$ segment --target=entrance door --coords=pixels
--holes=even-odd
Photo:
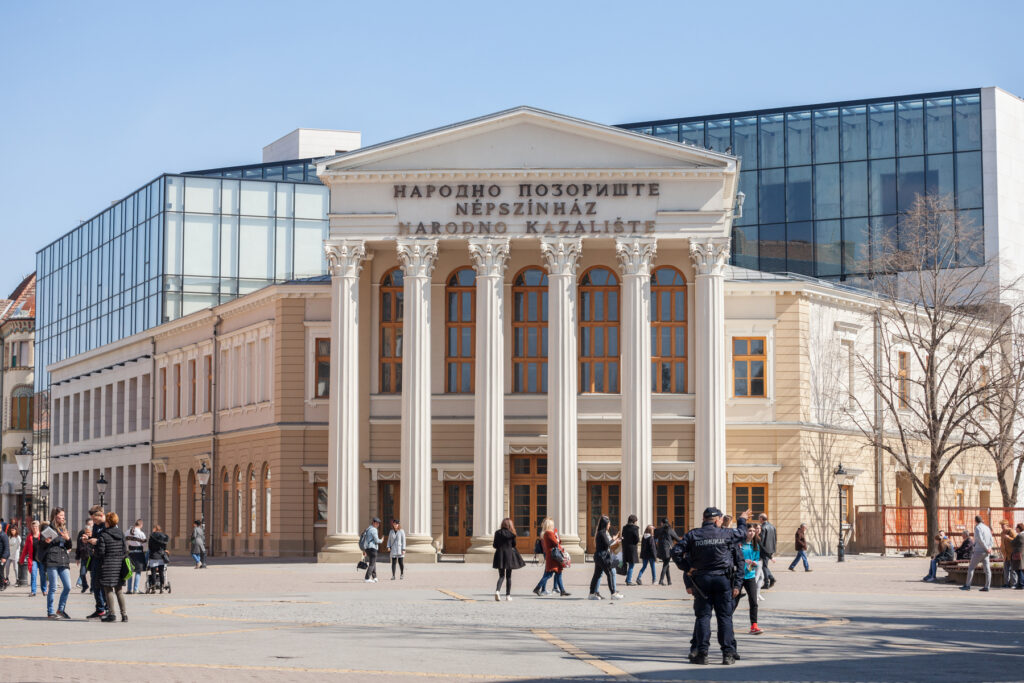
[[[545,453],[536,455],[511,455],[510,460],[511,517],[518,535],[517,547],[522,554],[532,554],[535,541],[539,534],[540,523],[547,516],[547,458]],[[560,520],[555,520],[556,527]]]
[[[614,530],[620,529],[620,483],[589,483],[587,487],[588,505],[588,521],[589,525],[585,532],[587,536],[587,553],[596,552],[594,536],[600,516],[607,515],[610,520],[609,532],[614,536]]]
[[[401,522],[399,505],[400,499],[400,481],[378,481],[378,490],[377,515],[381,520],[379,533],[383,540],[380,550],[381,552],[386,546],[388,534],[391,530],[391,521],[398,518]]]
[[[473,532],[473,484],[469,482],[450,483],[445,484],[444,553],[463,554],[468,549]]]
[[[659,482],[654,484],[654,506],[655,518],[652,522],[656,528],[660,526],[662,519],[668,518],[677,534],[681,537],[689,531],[688,508],[688,482],[679,482],[665,483]]]

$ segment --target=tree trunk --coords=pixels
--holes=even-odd
[[[1013,489],[1017,488],[1008,480],[1009,473],[1009,467],[1000,468],[1002,469],[997,468],[997,476],[1001,492],[1003,505],[1005,507],[1014,507],[1016,503],[1016,493]]]
[[[935,536],[938,532],[939,520],[939,482],[932,480],[929,486],[926,490],[926,496],[925,500],[927,527],[927,551],[930,556],[935,554],[937,550],[936,545]]]

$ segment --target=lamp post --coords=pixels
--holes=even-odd
[[[836,480],[838,491],[838,503],[839,501],[838,512],[839,521],[838,530],[838,539],[837,562],[845,562],[845,552],[843,532],[843,486],[847,473],[840,462],[834,473]]]
[[[105,478],[104,474],[101,470],[100,476],[96,482],[96,488],[100,501],[100,507],[105,507],[105,494],[107,490],[108,483]]]
[[[49,507],[48,506],[48,496],[50,488],[45,480],[39,487],[39,493],[40,501],[43,506],[44,517],[48,514]]]
[[[202,527],[205,531],[205,498],[206,488],[209,482],[211,474],[211,470],[208,469],[205,462],[203,462],[201,467],[197,472],[196,476],[201,490],[201,511],[200,518]]]
[[[26,486],[27,484],[27,476],[31,468],[33,455],[32,450],[28,447],[25,439],[23,439],[19,450],[15,454],[17,466],[22,478],[21,486],[22,506],[22,538],[25,538],[27,531],[27,524],[28,510]]]

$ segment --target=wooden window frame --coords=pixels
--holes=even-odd
[[[853,525],[853,486],[845,484],[840,486],[842,493],[843,501],[845,505],[845,510],[846,514],[843,518],[843,523],[849,525]]]
[[[10,429],[16,431],[29,431],[33,429],[33,395],[19,396],[12,395],[22,389],[26,389],[28,387],[18,387],[12,392],[11,403],[11,416]]]
[[[689,345],[687,320],[688,316],[687,287],[686,277],[678,269],[671,266],[661,266],[652,270],[651,277],[650,318],[651,330],[652,393],[679,394],[687,394],[688,356]],[[655,274],[660,271],[672,271],[682,280],[682,285],[655,285]],[[660,320],[661,304],[661,294],[669,294],[669,320],[665,321]],[[659,371],[662,363],[667,363],[669,367],[669,390],[663,390]],[[670,329],[669,350],[671,354],[657,353],[666,349],[659,347],[663,329]],[[674,320],[676,296],[681,296],[683,304],[683,321]],[[680,356],[675,354],[675,343],[679,334],[683,335],[684,354]],[[682,363],[681,391],[676,391],[679,385],[675,366]]]
[[[404,332],[404,274],[398,266],[387,271],[381,279],[379,298],[379,343],[378,366],[378,386],[380,394],[400,394],[402,386],[402,356],[399,350]],[[401,277],[402,284],[393,284],[396,274]],[[386,342],[389,338],[392,342],[394,349],[386,348]],[[387,378],[394,378],[389,387],[385,386]]]
[[[579,392],[594,394],[620,394],[621,356],[621,290],[619,277],[612,268],[598,265],[587,269],[580,277],[578,288],[578,353]],[[583,284],[589,275],[596,270],[605,270],[614,281],[613,285],[601,285]],[[595,346],[596,332],[600,330],[605,342],[604,349],[606,355],[600,356],[588,355],[591,349],[585,347],[585,337],[589,337],[591,347]],[[603,365],[601,372],[604,388],[597,391],[596,372],[589,372],[599,363]],[[595,316],[597,294],[602,294],[602,320],[596,320]],[[611,292],[615,292],[614,320],[609,320],[609,313],[612,309],[609,303]],[[608,339],[614,336],[616,352],[612,355],[608,355]],[[609,367],[613,362],[615,367],[614,374]],[[614,335],[605,331],[615,329]],[[588,330],[590,334],[584,334],[584,330]]]
[[[547,272],[543,267],[530,265],[521,269],[513,278],[512,297],[512,393],[539,394],[547,393],[547,378],[548,358],[547,348],[548,323],[548,301],[549,289]],[[527,285],[523,279],[526,273],[535,270],[543,274],[541,285]],[[531,294],[536,294],[538,303],[537,312],[537,320],[528,320],[528,301]],[[528,355],[528,339],[530,330],[535,330],[537,341],[537,356]],[[536,391],[530,391],[528,380],[530,365],[536,365]],[[523,300],[522,317],[517,302],[520,296]],[[517,348],[523,352],[517,354]]]
[[[457,268],[449,275],[446,281],[444,305],[445,304],[445,380],[446,394],[475,394],[475,352],[476,274],[473,268],[466,266]],[[459,300],[456,312],[461,312],[463,296],[468,293],[470,298],[469,313],[470,320],[451,320],[451,296],[457,296]],[[468,271],[473,273],[474,282],[472,286],[452,284],[460,271]],[[469,362],[469,391],[462,390],[461,364]],[[463,329],[470,329],[468,355],[463,355]],[[455,365],[457,386],[452,385],[451,369]],[[455,330],[455,349],[451,346],[452,330]]]
[[[909,402],[909,352],[903,351],[897,352],[897,389],[898,405],[900,409],[904,409],[908,408]]]
[[[173,373],[175,397],[173,417],[178,418],[182,417],[181,394],[181,364],[176,362],[173,366]]]
[[[332,340],[328,337],[316,337],[314,340],[314,364],[313,399],[329,399],[330,395],[330,368],[331,353],[330,345]],[[319,371],[321,363],[326,363],[328,370],[328,381],[326,387],[327,391],[321,394],[318,387],[319,383]],[[320,346],[321,342],[326,342],[327,346],[327,355],[320,354]]]
[[[213,357],[211,353],[204,356],[204,369],[206,377],[204,412],[211,412],[213,404],[213,386],[214,382],[213,373]]]
[[[167,379],[167,367],[165,366],[159,368],[160,396],[160,421],[166,421],[167,417],[168,392]],[[99,416],[99,411],[95,411],[95,415]]]
[[[737,516],[744,511],[747,507],[751,507],[753,516],[762,513],[769,515],[771,490],[771,485],[767,482],[733,482],[732,487],[734,511]],[[748,500],[747,504],[741,507],[737,490],[741,488],[750,489],[754,487],[764,487],[764,503],[763,510],[754,510],[750,501],[751,491],[747,493]]]
[[[767,398],[768,392],[767,336],[735,336],[730,339],[730,349],[732,353],[731,369],[732,379],[731,385],[733,398],[751,398],[760,399]],[[754,394],[752,390],[753,379],[751,375],[751,365],[754,361],[763,363],[764,373],[762,380],[762,393]],[[746,378],[747,393],[743,395],[736,395],[736,371],[737,363],[746,363]],[[735,353],[735,341],[746,341],[748,353],[739,355]],[[749,353],[752,341],[761,341],[763,353],[759,354]]]
[[[189,359],[187,367],[189,375],[189,392],[188,415],[194,415],[198,413],[196,402],[197,394],[197,384],[198,378],[197,367],[197,363],[196,359]]]

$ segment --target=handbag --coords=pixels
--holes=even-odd
[[[358,561],[356,566],[358,570],[362,571],[367,569],[368,567],[368,563],[364,560],[366,559],[360,559],[362,560]]]
[[[552,562],[564,567],[566,559],[563,550],[560,546],[553,546],[550,552],[550,558]]]

